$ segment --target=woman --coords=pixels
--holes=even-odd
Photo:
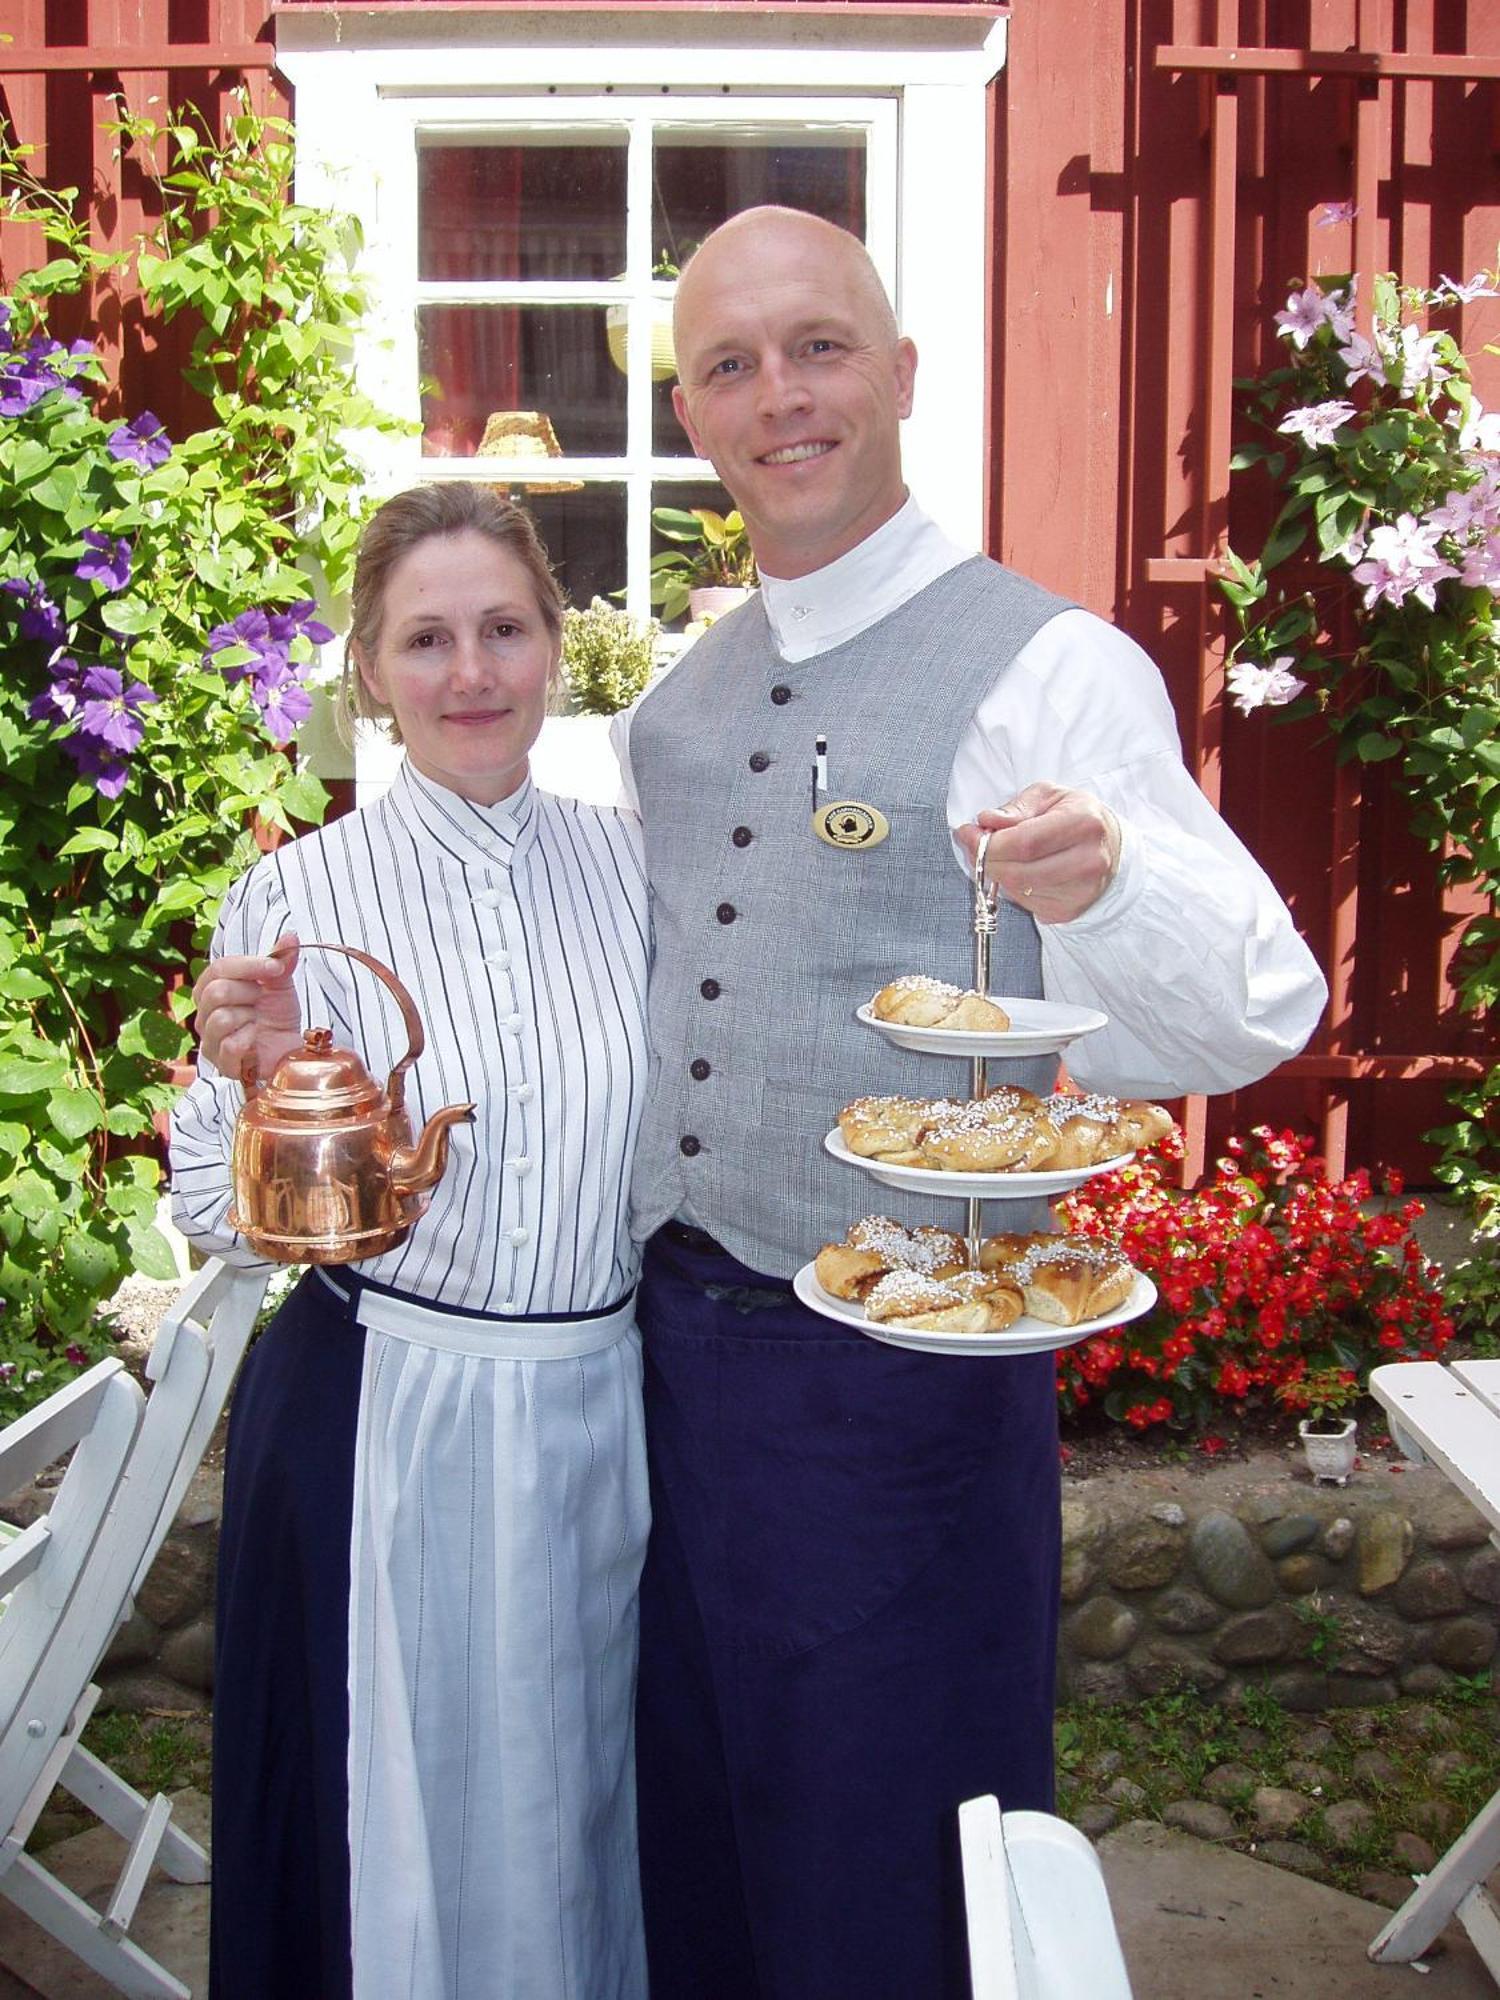
[[[206,1250],[253,1262],[227,1225],[229,1156],[245,1055],[267,1075],[308,1024],[326,1024],[382,1077],[405,1050],[403,1027],[378,982],[344,957],[272,947],[286,935],[358,946],[391,967],[416,1000],[428,1041],[407,1082],[415,1128],[444,1103],[474,1101],[428,1211],[393,1252],[306,1275],[249,1356],[232,1404],[221,1546],[215,1702],[213,1993],[221,2000],[279,1995],[635,2000],[643,1994],[631,1748],[636,1588],[648,1521],[624,1183],[645,1079],[646,894],[633,819],[535,792],[527,765],[560,661],[561,598],[527,516],[480,485],[414,489],[384,504],[364,532],[356,572],[345,684],[358,711],[390,720],[407,754],[385,798],[267,856],[229,892],[198,995],[205,1056],[173,1119],[173,1194],[179,1225]]]

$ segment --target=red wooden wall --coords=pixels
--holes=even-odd
[[[1334,1121],[1352,1161],[1424,1170],[1420,1131],[1442,1118],[1442,1087],[1430,1077],[1378,1074],[1482,1054],[1484,1028],[1457,1015],[1444,971],[1463,909],[1445,906],[1386,783],[1342,791],[1315,731],[1227,715],[1216,693],[1225,628],[1200,570],[1224,511],[1228,368],[1247,374],[1271,355],[1270,315],[1304,273],[1352,267],[1352,231],[1314,226],[1321,205],[1375,189],[1359,228],[1361,249],[1414,281],[1465,276],[1495,262],[1500,231],[1500,5],[1473,0],[1012,0],[1009,64],[994,88],[991,550],[1128,628],[1161,662],[1202,777],[1283,888],[1338,986],[1336,1012],[1313,1060],[1212,1111],[1207,1137],[1260,1117]],[[273,73],[269,0],[9,0],[0,55],[0,110],[54,183],[78,185],[101,243],[125,243],[153,214],[150,184],[99,130],[118,91],[135,110],[194,102],[215,117],[241,84],[261,110],[286,108]],[[1438,52],[1488,73],[1430,81],[1285,74],[1228,81],[1159,63],[1159,50],[1204,46]],[[187,421],[173,345],[157,346],[126,298],[107,288],[83,314],[118,354],[121,403]],[[1465,330],[1486,401],[1500,402],[1500,362],[1478,350],[1500,336],[1500,302],[1468,308]],[[23,231],[0,228],[0,281],[37,252]],[[1229,529],[1254,546],[1255,497],[1234,494]]]

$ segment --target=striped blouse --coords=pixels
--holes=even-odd
[[[474,1101],[474,1121],[451,1128],[448,1164],[426,1213],[399,1247],[358,1267],[369,1278],[458,1309],[516,1314],[584,1312],[617,1301],[635,1282],[637,1257],[628,1233],[628,1173],[646,1080],[645,999],[650,930],[638,824],[630,815],[540,793],[529,781],[498,806],[479,806],[432,783],[405,763],[382,800],[266,855],[225,897],[212,954],[265,954],[281,933],[360,947],[392,969],[411,994],[424,1025],[427,1047],[407,1076],[407,1102],[417,1136],[430,1113],[450,1102]],[[172,1113],[173,1215],[190,1240],[233,1263],[257,1261],[227,1225],[232,1135],[244,1091],[200,1056],[200,1073]],[[404,1027],[390,995],[368,971],[339,956],[306,951],[295,974],[306,1025],[329,1025],[338,1045],[356,1048],[380,1081],[405,1051]]]

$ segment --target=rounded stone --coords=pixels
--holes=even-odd
[[[1136,1692],[1146,1696],[1169,1693],[1186,1688],[1208,1694],[1223,1686],[1227,1677],[1225,1669],[1187,1646],[1170,1639],[1152,1639],[1137,1645],[1129,1663],[1130,1678]]]
[[[1378,1674],[1401,1663],[1410,1653],[1413,1635],[1411,1629],[1397,1617],[1379,1607],[1358,1603],[1339,1605],[1333,1614],[1337,1623],[1337,1650],[1332,1663],[1337,1671],[1347,1674]]]
[[[1457,1806],[1449,1800],[1428,1796],[1416,1800],[1406,1811],[1414,1829],[1440,1847],[1446,1847],[1459,1827],[1460,1818]]]
[[[176,1682],[159,1673],[143,1671],[111,1677],[103,1686],[97,1712],[162,1713],[172,1714],[205,1711],[210,1707],[207,1694]]]
[[[116,1632],[102,1663],[106,1671],[141,1665],[155,1657],[159,1642],[159,1632],[153,1623],[136,1606]]]
[[[1103,1558],[1103,1567],[1109,1582],[1119,1589],[1130,1590],[1158,1587],[1171,1581],[1180,1567],[1184,1542],[1182,1533],[1164,1523],[1147,1518],[1125,1525],[1111,1537]]]
[[[1333,1572],[1327,1559],[1313,1552],[1304,1551],[1287,1556],[1276,1564],[1277,1577],[1283,1591],[1290,1596],[1299,1597],[1310,1595],[1329,1584]]]
[[[1286,1710],[1305,1713],[1321,1711],[1327,1704],[1328,1677],[1320,1671],[1310,1668],[1292,1668],[1275,1673],[1267,1680],[1267,1692]]]
[[[1256,1788],[1256,1774],[1246,1766],[1235,1763],[1225,1763],[1208,1772],[1202,1782],[1201,1789],[1210,1800],[1223,1805],[1241,1804],[1249,1800]]]
[[[1256,1858],[1281,1869],[1313,1879],[1324,1879],[1328,1872],[1321,1858],[1311,1849],[1300,1843],[1282,1839],[1272,1838],[1257,1843],[1255,1850]]]
[[[1089,1840],[1096,1840],[1118,1823],[1119,1814],[1116,1808],[1101,1802],[1091,1802],[1078,1810],[1073,1819],[1075,1825]]]
[[[1368,1839],[1375,1825],[1375,1813],[1362,1801],[1350,1799],[1338,1802],[1326,1808],[1324,1815],[1325,1835],[1337,1851],[1346,1852],[1359,1846]]]
[[[1357,1893],[1364,1900],[1390,1908],[1399,1908],[1411,1894],[1412,1884],[1409,1877],[1384,1870],[1369,1870],[1358,1876]]]
[[[1089,1774],[1095,1781],[1113,1776],[1119,1772],[1124,1762],[1123,1752],[1115,1749],[1106,1749],[1090,1762]]]
[[[1464,1589],[1446,1562],[1438,1557],[1429,1557],[1411,1564],[1400,1579],[1392,1595],[1392,1602],[1404,1618],[1423,1619],[1448,1616],[1462,1610],[1464,1605]]]
[[[170,1633],[162,1648],[159,1665],[179,1686],[211,1693],[214,1685],[213,1668],[214,1636],[212,1621],[205,1618]]]
[[[1288,1782],[1303,1793],[1328,1792],[1335,1782],[1332,1772],[1324,1765],[1311,1760],[1292,1758],[1285,1763],[1285,1774]]]
[[[1433,1496],[1424,1510],[1423,1533],[1429,1546],[1440,1551],[1454,1552],[1485,1547],[1489,1540],[1489,1526],[1473,1507],[1457,1492],[1446,1486],[1440,1494]]]
[[[1387,1705],[1396,1699],[1395,1681],[1384,1677],[1364,1678],[1336,1673],[1328,1677],[1328,1706],[1346,1709],[1356,1709]]]
[[[1500,1551],[1492,1547],[1486,1547],[1472,1555],[1464,1564],[1462,1574],[1463,1587],[1469,1596],[1494,1606],[1500,1606]]]
[[[1395,1717],[1395,1727],[1401,1735],[1414,1742],[1433,1742],[1445,1740],[1453,1734],[1453,1725],[1443,1711],[1424,1701],[1402,1708]]]
[[[1088,1592],[1094,1577],[1094,1566],[1087,1551],[1083,1547],[1064,1547],[1061,1560],[1060,1594],[1063,1604],[1079,1602]]]
[[[1271,1522],[1263,1528],[1260,1538],[1262,1548],[1268,1557],[1277,1561],[1309,1546],[1317,1537],[1322,1525],[1318,1517],[1308,1514],[1293,1514]]]
[[[1175,1586],[1151,1601],[1149,1609],[1155,1622],[1163,1631],[1175,1634],[1190,1634],[1210,1630],[1218,1624],[1222,1615],[1221,1610],[1201,1593],[1187,1586]]]
[[[1242,1613],[1228,1620],[1216,1636],[1212,1648],[1214,1658],[1228,1665],[1255,1665],[1279,1661],[1294,1653],[1302,1636],[1300,1622],[1285,1604],[1273,1604],[1264,1608]]]
[[[1323,1531],[1320,1540],[1321,1551],[1333,1562],[1342,1562],[1349,1552],[1355,1539],[1355,1527],[1353,1521],[1347,1517],[1340,1516],[1332,1520]]]
[[[1430,1842],[1417,1833],[1405,1830],[1395,1833],[1390,1842],[1390,1855],[1404,1868],[1414,1873],[1427,1873],[1435,1866],[1437,1855]]]
[[[1459,1673],[1473,1675],[1487,1667],[1494,1656],[1496,1644],[1496,1627],[1488,1620],[1475,1616],[1462,1616],[1450,1620],[1439,1631],[1433,1651],[1435,1661]]]
[[[1100,1662],[1082,1662],[1073,1666],[1067,1673],[1066,1692],[1070,1700],[1091,1701],[1104,1706],[1117,1707],[1135,1700],[1135,1690],[1127,1668],[1120,1664]]]
[[[1428,1780],[1439,1789],[1445,1789],[1449,1780],[1468,1770],[1471,1760],[1460,1750],[1446,1750],[1436,1753],[1427,1759],[1425,1768]]]
[[[1276,1595],[1276,1575],[1264,1554],[1257,1548],[1242,1522],[1224,1511],[1214,1510],[1203,1515],[1194,1526],[1189,1540],[1196,1572],[1211,1596],[1229,1609],[1255,1610],[1272,1602]]]
[[[1287,1788],[1261,1785],[1255,1788],[1248,1804],[1258,1836],[1278,1837],[1289,1833],[1305,1820],[1312,1809],[1312,1803],[1299,1792]]]
[[[1330,1748],[1334,1741],[1334,1732],[1325,1724],[1318,1723],[1304,1726],[1297,1730],[1293,1739],[1293,1746],[1303,1756],[1314,1757]]]
[[[1361,1595],[1368,1597],[1389,1589],[1399,1580],[1405,1569],[1415,1541],[1411,1521],[1395,1510],[1382,1508],[1365,1515],[1359,1520],[1355,1540],[1355,1556],[1358,1586]]]
[[[1178,1502],[1168,1501],[1155,1503],[1147,1510],[1152,1518],[1172,1528],[1181,1528],[1186,1525],[1187,1516],[1182,1506]]]
[[[1403,1670],[1398,1678],[1400,1690],[1403,1694],[1411,1696],[1426,1696],[1442,1693],[1453,1681],[1449,1670],[1427,1661]]]
[[[1161,1815],[1165,1824],[1199,1839],[1208,1840],[1228,1839],[1235,1831],[1232,1815],[1221,1806],[1206,1801],[1178,1800],[1167,1805]]]
[[[137,1596],[137,1607],[160,1628],[173,1628],[205,1608],[210,1603],[217,1548],[217,1536],[203,1530],[174,1531],[170,1531]]]
[[[1362,1786],[1382,1789],[1395,1787],[1400,1781],[1400,1772],[1393,1760],[1380,1750],[1367,1748],[1356,1753],[1351,1763],[1351,1775]]]
[[[1087,1660],[1115,1660],[1127,1653],[1140,1628],[1140,1620],[1130,1608],[1109,1597],[1090,1598],[1067,1622],[1067,1641],[1075,1652]]]
[[[1116,1777],[1105,1789],[1104,1798],[1111,1804],[1134,1811],[1146,1803],[1147,1794],[1141,1785],[1127,1776]]]

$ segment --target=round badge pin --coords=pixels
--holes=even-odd
[[[838,800],[819,807],[812,814],[812,828],[817,837],[828,845],[847,851],[861,850],[877,846],[888,837],[890,827],[886,816],[876,807],[854,800]]]

